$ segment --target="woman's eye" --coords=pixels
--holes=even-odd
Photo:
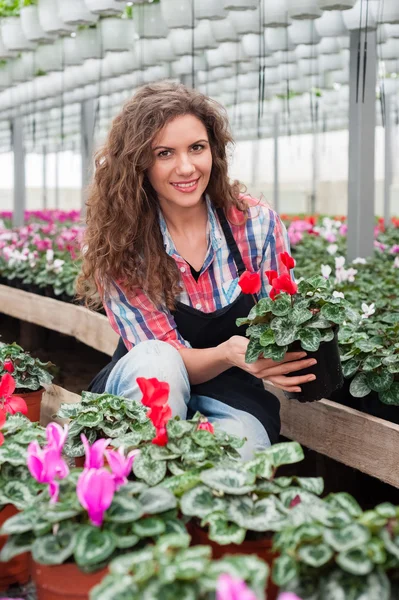
[[[195,151],[199,151],[205,148],[204,147],[202,144],[197,144],[191,148]]]
[[[170,151],[168,150],[164,150],[166,151],[162,151],[157,155],[162,158],[167,157],[170,155]]]

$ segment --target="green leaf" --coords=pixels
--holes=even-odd
[[[360,398],[367,396],[371,392],[371,388],[368,385],[367,378],[366,374],[359,372],[354,378],[351,382],[350,387],[350,394],[355,397]]]
[[[55,565],[63,564],[69,558],[73,555],[77,540],[77,529],[73,527],[68,527],[70,528],[60,530],[56,535],[52,534],[37,538],[33,543],[32,548],[32,559],[40,564]]]
[[[173,493],[166,488],[158,486],[144,491],[139,495],[139,500],[146,514],[158,514],[176,508],[177,504],[177,501]]]
[[[80,528],[76,537],[76,544],[74,552],[74,557],[78,566],[83,567],[87,567],[96,565],[105,561],[113,554],[116,546],[116,539],[112,532],[89,525]]]
[[[194,472],[192,471],[183,472],[176,476],[167,478],[162,482],[162,486],[172,491],[174,495],[178,497],[196,486],[201,481],[200,476],[200,470],[194,470]]]
[[[67,419],[76,418],[79,414],[82,408],[82,402],[77,402],[75,403],[62,403],[57,413],[57,417],[61,419]]]
[[[36,493],[32,490],[30,486],[25,483],[17,480],[7,481],[3,488],[2,492],[9,500],[13,504],[20,510],[27,508],[32,505],[35,498]]]
[[[385,391],[389,389],[394,380],[394,375],[390,373],[386,370],[384,370],[379,373],[373,372],[367,373],[367,384],[370,389],[377,392],[381,392]]]
[[[330,304],[326,303],[321,309],[321,315],[328,320],[333,323],[340,324],[345,320],[345,312],[344,308],[335,304]]]
[[[296,482],[301,488],[317,495],[321,495],[324,490],[324,481],[322,477],[296,477]]]
[[[343,374],[345,378],[349,378],[356,374],[359,369],[360,365],[360,362],[357,358],[353,358],[343,363],[342,364],[342,368]]]
[[[120,493],[115,495],[112,503],[106,514],[106,520],[115,523],[130,523],[135,521],[142,517],[145,511],[141,503],[136,498]]]
[[[214,434],[208,431],[204,430],[197,430],[192,434],[192,438],[195,443],[199,446],[203,448],[208,448],[216,446],[216,439]]]
[[[275,336],[273,330],[266,326],[267,328],[262,334],[259,339],[261,346],[265,347],[271,345],[275,343]]]
[[[277,507],[275,497],[264,498],[254,503],[250,498],[244,496],[231,499],[229,504],[228,511],[229,520],[234,522],[241,527],[252,531],[263,532],[279,530],[283,522],[284,517]]]
[[[363,576],[371,573],[374,568],[374,563],[367,557],[367,548],[357,548],[339,553],[336,557],[336,563],[345,571],[354,575]]]
[[[327,544],[323,543],[313,544],[305,545],[301,546],[298,550],[298,555],[303,562],[308,565],[314,568],[318,568],[326,564],[330,561],[334,554]]]
[[[334,332],[331,328],[330,330],[325,330],[320,332],[321,334],[321,342],[323,342],[327,343],[333,341],[334,337],[335,337]]]
[[[158,461],[152,460],[149,456],[142,452],[135,458],[133,465],[133,471],[136,477],[145,481],[150,486],[154,486],[160,483],[165,477],[167,470],[167,466],[165,461]]]
[[[174,438],[179,439],[185,435],[193,430],[193,424],[189,421],[176,419],[172,419],[168,421],[167,426],[168,438],[170,439]]]
[[[216,497],[209,488],[204,485],[199,485],[184,494],[181,499],[181,509],[184,515],[189,516],[195,516],[202,519],[212,512],[223,512],[226,508],[226,500],[223,498]]]
[[[277,467],[288,464],[293,464],[299,462],[304,459],[304,453],[302,448],[299,443],[295,442],[284,442],[275,444],[263,451],[264,454],[271,457],[274,466]],[[256,457],[259,453],[256,453]]]
[[[370,533],[367,528],[357,523],[352,523],[341,529],[326,529],[324,532],[324,540],[338,552],[345,552],[357,547],[365,545],[370,540]]]
[[[17,514],[11,517],[4,522],[0,530],[0,535],[8,535],[24,533],[30,531],[32,531],[37,517],[37,512],[31,509]]]
[[[321,334],[319,330],[314,328],[313,329],[307,328],[301,328],[298,332],[298,338],[300,339],[302,348],[307,351],[316,352],[319,348],[321,341]]]
[[[399,406],[399,382],[395,381],[388,390],[384,391],[379,394],[379,399],[385,404]]]
[[[203,483],[219,492],[235,495],[241,495],[246,494],[254,489],[255,476],[252,473],[240,471],[236,469],[220,467],[214,467],[216,468],[206,470],[201,473],[201,479]]]
[[[271,310],[272,310],[273,315],[278,316],[285,316],[290,312],[291,308],[291,295],[284,293],[280,293],[273,302]]]
[[[325,329],[331,328],[331,324],[329,320],[324,317],[319,313],[317,313],[313,318],[312,320],[307,322],[306,327],[306,328],[310,328]]]
[[[153,517],[149,517],[134,523],[132,527],[133,532],[141,538],[149,537],[153,537],[161,535],[165,532],[166,527],[164,521],[158,518]]]
[[[380,536],[388,552],[393,555],[396,559],[399,559],[399,544],[395,543],[395,542],[392,538],[390,532],[386,529],[382,529],[380,533]]]
[[[288,349],[288,346],[285,346],[281,347],[274,344],[262,349],[263,350],[263,357],[266,358],[270,358],[276,362],[280,362],[284,357]]]
[[[255,363],[259,358],[261,352],[262,352],[263,348],[260,344],[258,339],[252,339],[251,338],[247,347],[245,358],[245,363],[250,364]]]
[[[295,579],[298,573],[299,566],[292,557],[284,554],[275,559],[273,566],[272,575],[272,579],[276,585],[283,588],[293,580]]]
[[[32,544],[35,538],[32,532],[28,532],[20,534],[14,535],[8,537],[5,544],[2,548],[0,554],[0,562],[8,562],[16,556],[25,552],[30,552]]]
[[[90,592],[90,600],[117,600],[124,597],[129,597],[130,594],[133,599],[135,597],[132,595],[138,593],[138,589],[134,583],[132,577],[125,575],[121,575],[117,576],[113,575],[107,575],[101,582],[101,583],[92,588]]]
[[[104,433],[107,437],[113,438],[117,438],[123,436],[127,431],[129,427],[129,422],[125,421],[117,421],[114,423],[108,423],[102,422],[101,428]]]
[[[292,343],[297,339],[299,333],[297,327],[293,326],[289,319],[284,320],[282,319],[283,322],[282,327],[274,331],[275,342],[279,346],[287,346]]]
[[[242,544],[245,538],[246,533],[246,529],[240,527],[234,523],[228,523],[221,512],[210,516],[207,520],[209,524],[209,539],[220,545],[237,544]]]
[[[263,335],[269,331],[270,331],[269,325],[266,323],[258,323],[247,328],[246,335],[251,338],[257,339],[261,339]],[[264,345],[268,345],[266,344],[261,344]]]
[[[362,365],[362,370],[366,372],[372,371],[377,368],[381,366],[383,361],[382,357],[374,356],[368,356],[365,360]]]
[[[302,308],[295,305],[290,317],[291,320],[294,325],[299,326],[313,318],[313,315],[311,311],[306,308]]]

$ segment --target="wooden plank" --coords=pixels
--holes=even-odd
[[[297,401],[281,397],[282,435],[298,442],[309,448],[385,482],[399,489],[399,425],[324,399],[318,402],[302,404]]]
[[[80,395],[69,391],[59,386],[52,384],[47,386],[43,395],[41,406],[41,410],[40,421],[41,425],[46,426],[49,422],[54,421],[61,423],[67,422],[66,420],[56,419],[54,417],[60,407],[61,403],[74,403],[80,401]]]
[[[0,285],[0,312],[15,318],[48,328],[74,337],[80,341],[108,355],[112,355],[115,350],[118,341],[118,337],[111,327],[106,316],[90,311],[84,307],[41,296],[21,290],[2,285]]]

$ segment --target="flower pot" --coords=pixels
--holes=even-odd
[[[68,0],[66,3],[65,0],[58,0],[58,13],[61,19],[68,25],[77,26],[90,24],[94,23],[98,20],[98,16],[89,11],[83,0]]]
[[[58,13],[58,7],[57,0],[39,0],[38,5],[38,13],[40,25],[44,31],[50,34],[54,34],[65,35],[74,31],[73,26],[67,25],[60,17]]]
[[[10,586],[15,584],[24,585],[28,582],[30,577],[29,558],[29,553],[23,553],[23,554],[16,556],[6,563],[1,563],[0,572],[0,590],[5,590]],[[0,512],[0,527],[8,519],[18,513],[18,510],[11,504],[7,504]],[[0,535],[0,551],[4,546],[7,539],[7,535]]]
[[[122,3],[115,0],[84,0],[87,8],[90,12],[98,14],[110,15],[114,15],[122,13],[124,9],[124,5]]]
[[[28,413],[27,418],[32,422],[40,422],[40,417],[41,403],[44,390],[45,389],[41,388],[35,391],[24,393],[18,393],[18,388],[15,392],[15,395],[17,395],[24,399],[28,407]]]
[[[272,551],[272,538],[265,538],[258,540],[246,540],[240,545],[234,544],[230,544],[222,546],[209,539],[207,532],[194,522],[190,521],[187,525],[187,529],[192,539],[191,543],[193,546],[200,545],[207,545],[211,546],[213,559],[219,559],[227,555],[235,555],[239,554],[252,555],[256,555],[268,564],[271,573],[273,562],[278,555]],[[277,600],[278,589],[269,576],[267,587],[267,600]]]
[[[37,596],[37,600],[87,600],[91,589],[100,582],[107,573],[109,569],[105,568],[93,573],[84,573],[73,563],[52,566],[39,564],[33,561],[31,567],[33,580],[36,586]]]
[[[42,43],[51,43],[55,38],[44,31],[40,24],[39,18],[38,7],[34,5],[21,7],[20,15],[21,25],[24,34],[27,39],[33,42]]]
[[[128,51],[134,47],[135,37],[135,32],[134,21],[129,19],[123,19],[116,17],[111,17],[100,20],[100,28],[102,36],[102,44],[103,52],[119,52]]]
[[[35,48],[35,44],[27,39],[24,34],[22,27],[20,17],[8,17],[2,20],[1,28],[2,40],[7,49],[11,51],[16,51],[18,52],[28,50],[32,50]]]
[[[316,374],[316,380],[302,385],[302,391],[297,393],[291,392],[284,392],[288,398],[299,400],[301,402],[310,402],[320,400],[324,398],[329,399],[331,395],[342,387],[344,383],[344,379],[342,371],[338,345],[338,327],[336,327],[334,333],[334,339],[329,342],[321,342],[318,352],[307,352],[307,359],[314,358],[317,360],[317,364],[308,368],[295,372],[290,376],[299,376],[312,374]],[[299,341],[291,345],[289,350],[294,352],[303,350]]]

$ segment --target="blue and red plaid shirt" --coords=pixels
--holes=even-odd
[[[160,227],[163,235],[165,251],[174,259],[181,274],[182,291],[177,300],[206,313],[211,313],[233,303],[240,293],[236,266],[225,239],[216,211],[207,197],[208,217],[208,251],[197,282],[194,278],[189,265],[177,252],[163,216],[160,211]],[[262,285],[259,297],[267,297],[271,288],[265,274],[266,270],[276,270],[280,273],[285,271],[285,267],[278,261],[278,254],[289,250],[289,243],[285,227],[277,214],[265,204],[252,198],[246,198],[249,205],[248,220],[244,222],[243,213],[234,208],[229,215],[230,226],[247,270],[261,273]],[[134,295],[126,293],[116,281],[104,291],[103,300],[105,310],[112,327],[123,339],[128,350],[142,341],[155,339],[167,342],[178,349],[192,346],[179,334],[172,313],[165,307],[157,307],[142,290],[135,291]]]

